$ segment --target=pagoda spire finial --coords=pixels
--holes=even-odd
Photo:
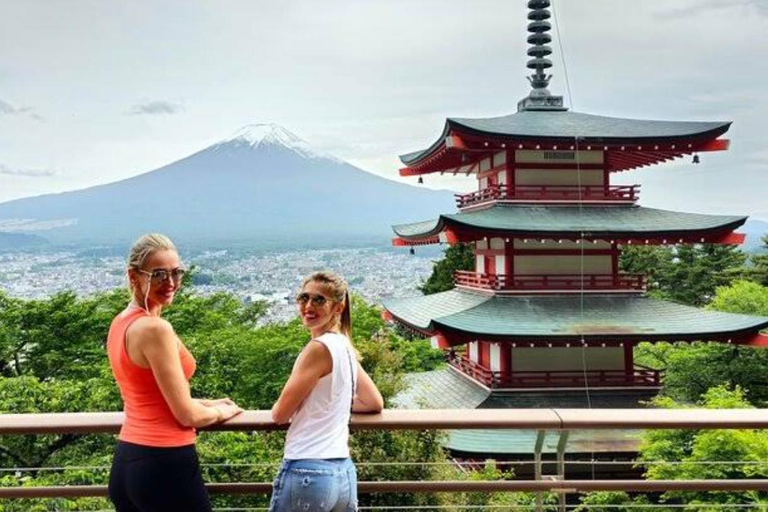
[[[552,61],[547,58],[552,53],[552,49],[548,44],[553,40],[549,33],[552,27],[548,20],[551,15],[549,8],[551,4],[550,0],[528,0],[529,11],[528,16],[529,21],[528,28],[529,35],[527,41],[531,46],[526,53],[531,57],[526,66],[535,72],[527,78],[533,89],[529,95],[518,103],[518,111],[533,110],[568,110],[563,105],[563,96],[553,96],[548,89],[549,83],[552,76],[545,72],[552,67]]]

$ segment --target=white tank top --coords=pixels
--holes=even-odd
[[[286,437],[284,458],[289,460],[304,459],[325,459],[349,457],[348,439],[349,435],[348,425],[350,417],[353,392],[353,382],[357,384],[357,364],[354,351],[348,338],[342,334],[330,332],[315,339],[327,348],[332,358],[332,372],[319,380],[293,417]]]

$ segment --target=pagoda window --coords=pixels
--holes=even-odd
[[[479,170],[480,172],[484,172],[490,170],[492,166],[492,161],[490,157],[481,160],[479,164]]]
[[[476,272],[480,274],[485,274],[485,268],[486,270],[485,261],[485,256],[477,253],[476,258]]]
[[[473,362],[477,363],[479,361],[478,352],[478,343],[477,341],[473,341],[468,344],[469,359]]]
[[[489,368],[493,371],[502,371],[501,356],[501,352],[502,348],[498,343],[490,344],[490,363]]]

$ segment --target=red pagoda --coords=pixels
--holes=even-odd
[[[563,98],[549,93],[551,43],[549,0],[530,0],[528,31],[531,94],[519,102],[517,113],[493,118],[448,118],[440,137],[427,149],[402,156],[401,176],[420,176],[433,173],[473,176],[478,180],[477,192],[457,196],[458,213],[444,214],[435,220],[394,226],[396,246],[468,243],[473,245],[477,268],[471,272],[457,272],[453,291],[385,302],[385,316],[433,340],[433,345],[447,351],[454,369],[493,392],[528,390],[655,390],[661,385],[659,372],[634,364],[633,349],[640,342],[709,341],[750,345],[768,345],[768,337],[759,333],[768,325],[768,318],[707,311],[645,296],[645,276],[620,273],[619,260],[622,248],[632,245],[663,245],[705,243],[740,244],[745,237],[735,231],[747,217],[692,214],[639,207],[639,186],[612,185],[611,178],[617,172],[653,165],[704,152],[727,150],[729,122],[675,122],[613,118],[573,112],[564,106]]]

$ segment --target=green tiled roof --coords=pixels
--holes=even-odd
[[[445,447],[466,456],[474,454],[481,455],[526,455],[533,454],[537,435],[536,431],[506,430],[453,430],[448,432],[448,440]],[[570,433],[566,448],[568,454],[586,453],[637,452],[640,442],[640,432],[629,430],[602,430],[598,431],[574,431]],[[559,436],[559,432],[548,432],[544,440],[543,453],[556,453]]]
[[[482,135],[507,137],[521,140],[530,139],[573,139],[578,137],[586,141],[605,142],[635,141],[640,142],[646,140],[696,138],[715,138],[728,130],[731,122],[687,122],[643,120],[607,117],[568,111],[524,111],[501,117],[472,119],[466,118],[447,118],[442,136],[428,149],[407,154],[400,157],[406,165],[416,162],[443,144],[445,136],[452,130]]]
[[[768,326],[768,318],[710,311],[645,297],[614,294],[586,295],[541,295],[487,296],[459,290],[452,290],[433,295],[386,301],[384,305],[396,318],[416,328],[431,332],[455,331],[489,339],[519,339],[523,341],[536,339],[553,342],[586,339],[611,340],[621,339],[666,341],[687,340],[719,340],[741,334],[756,333]]]
[[[438,370],[408,374],[405,378],[406,389],[396,395],[393,399],[393,403],[397,408],[412,409],[474,409],[483,404],[490,395],[490,391],[471,380],[467,376],[460,375],[458,371],[450,367],[446,367]]]
[[[593,237],[610,237],[633,236],[637,238],[668,235],[671,239],[677,236],[703,234],[709,232],[732,230],[743,224],[747,218],[742,216],[727,216],[684,213],[634,206],[590,206],[586,207],[513,205],[498,205],[482,210],[441,215],[437,220],[392,226],[398,237],[407,239],[431,237],[440,233],[447,227],[467,227],[481,229],[490,233],[496,232],[501,235],[558,236],[584,232]]]

